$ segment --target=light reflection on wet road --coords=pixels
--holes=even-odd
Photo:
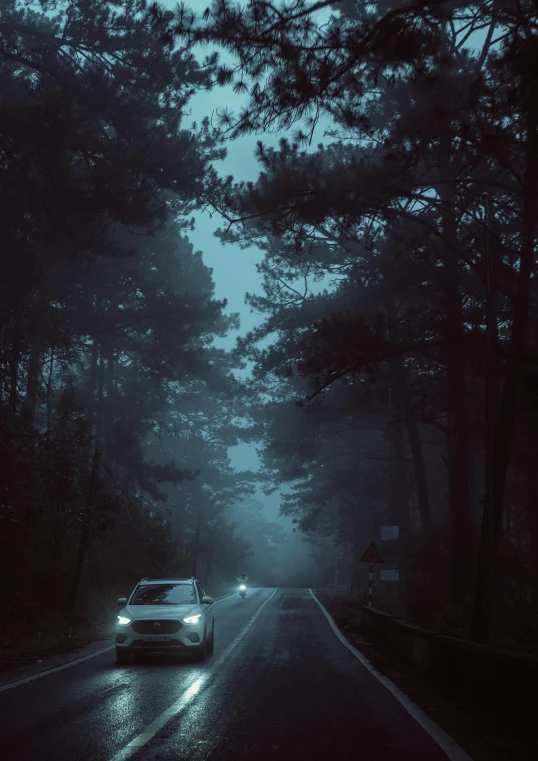
[[[0,757],[5,761],[121,761],[125,759],[171,761],[223,761],[285,759],[381,761],[446,761],[447,755],[392,696],[338,640],[308,589],[257,589],[244,600],[234,596],[220,602],[215,609],[216,629],[215,653],[202,664],[160,658],[126,666],[116,666],[113,650],[64,670],[0,693]],[[250,621],[250,628],[238,638]]]

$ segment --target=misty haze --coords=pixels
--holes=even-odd
[[[8,761],[537,761],[538,752],[538,10],[534,0],[184,0],[0,0],[0,580],[0,759]]]

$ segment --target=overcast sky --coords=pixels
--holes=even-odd
[[[224,339],[218,341],[218,345],[228,349],[233,348],[237,335],[246,333],[261,321],[245,303],[245,292],[261,292],[255,265],[261,256],[256,248],[241,250],[235,245],[224,245],[214,236],[215,230],[223,224],[220,216],[201,211],[195,215],[197,227],[188,235],[196,249],[202,251],[205,263],[212,268],[217,299],[227,298],[228,304],[227,311],[240,313],[241,324],[239,333],[233,331]],[[256,179],[260,171],[253,154],[258,136],[245,136],[227,145],[227,157],[217,165],[219,173],[224,176],[232,175],[238,180]],[[199,121],[224,105],[231,109],[233,101],[239,106],[242,99],[228,87],[215,89],[209,93],[201,93],[189,102],[191,117],[185,120],[186,125],[192,120]],[[241,445],[230,450],[233,466],[239,469],[259,469],[259,459],[253,445]],[[273,515],[279,510],[279,498],[277,494],[269,501],[265,496],[257,495],[265,502]],[[263,136],[264,141],[276,143],[276,136]]]

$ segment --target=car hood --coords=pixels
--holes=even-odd
[[[186,605],[128,605],[121,609],[120,614],[135,620],[152,619],[181,619],[190,615],[195,615],[202,612],[202,605],[197,605],[188,604]]]

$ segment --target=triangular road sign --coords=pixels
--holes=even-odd
[[[360,559],[360,562],[375,563],[382,563],[384,562],[380,552],[375,542],[372,542],[366,550]]]

